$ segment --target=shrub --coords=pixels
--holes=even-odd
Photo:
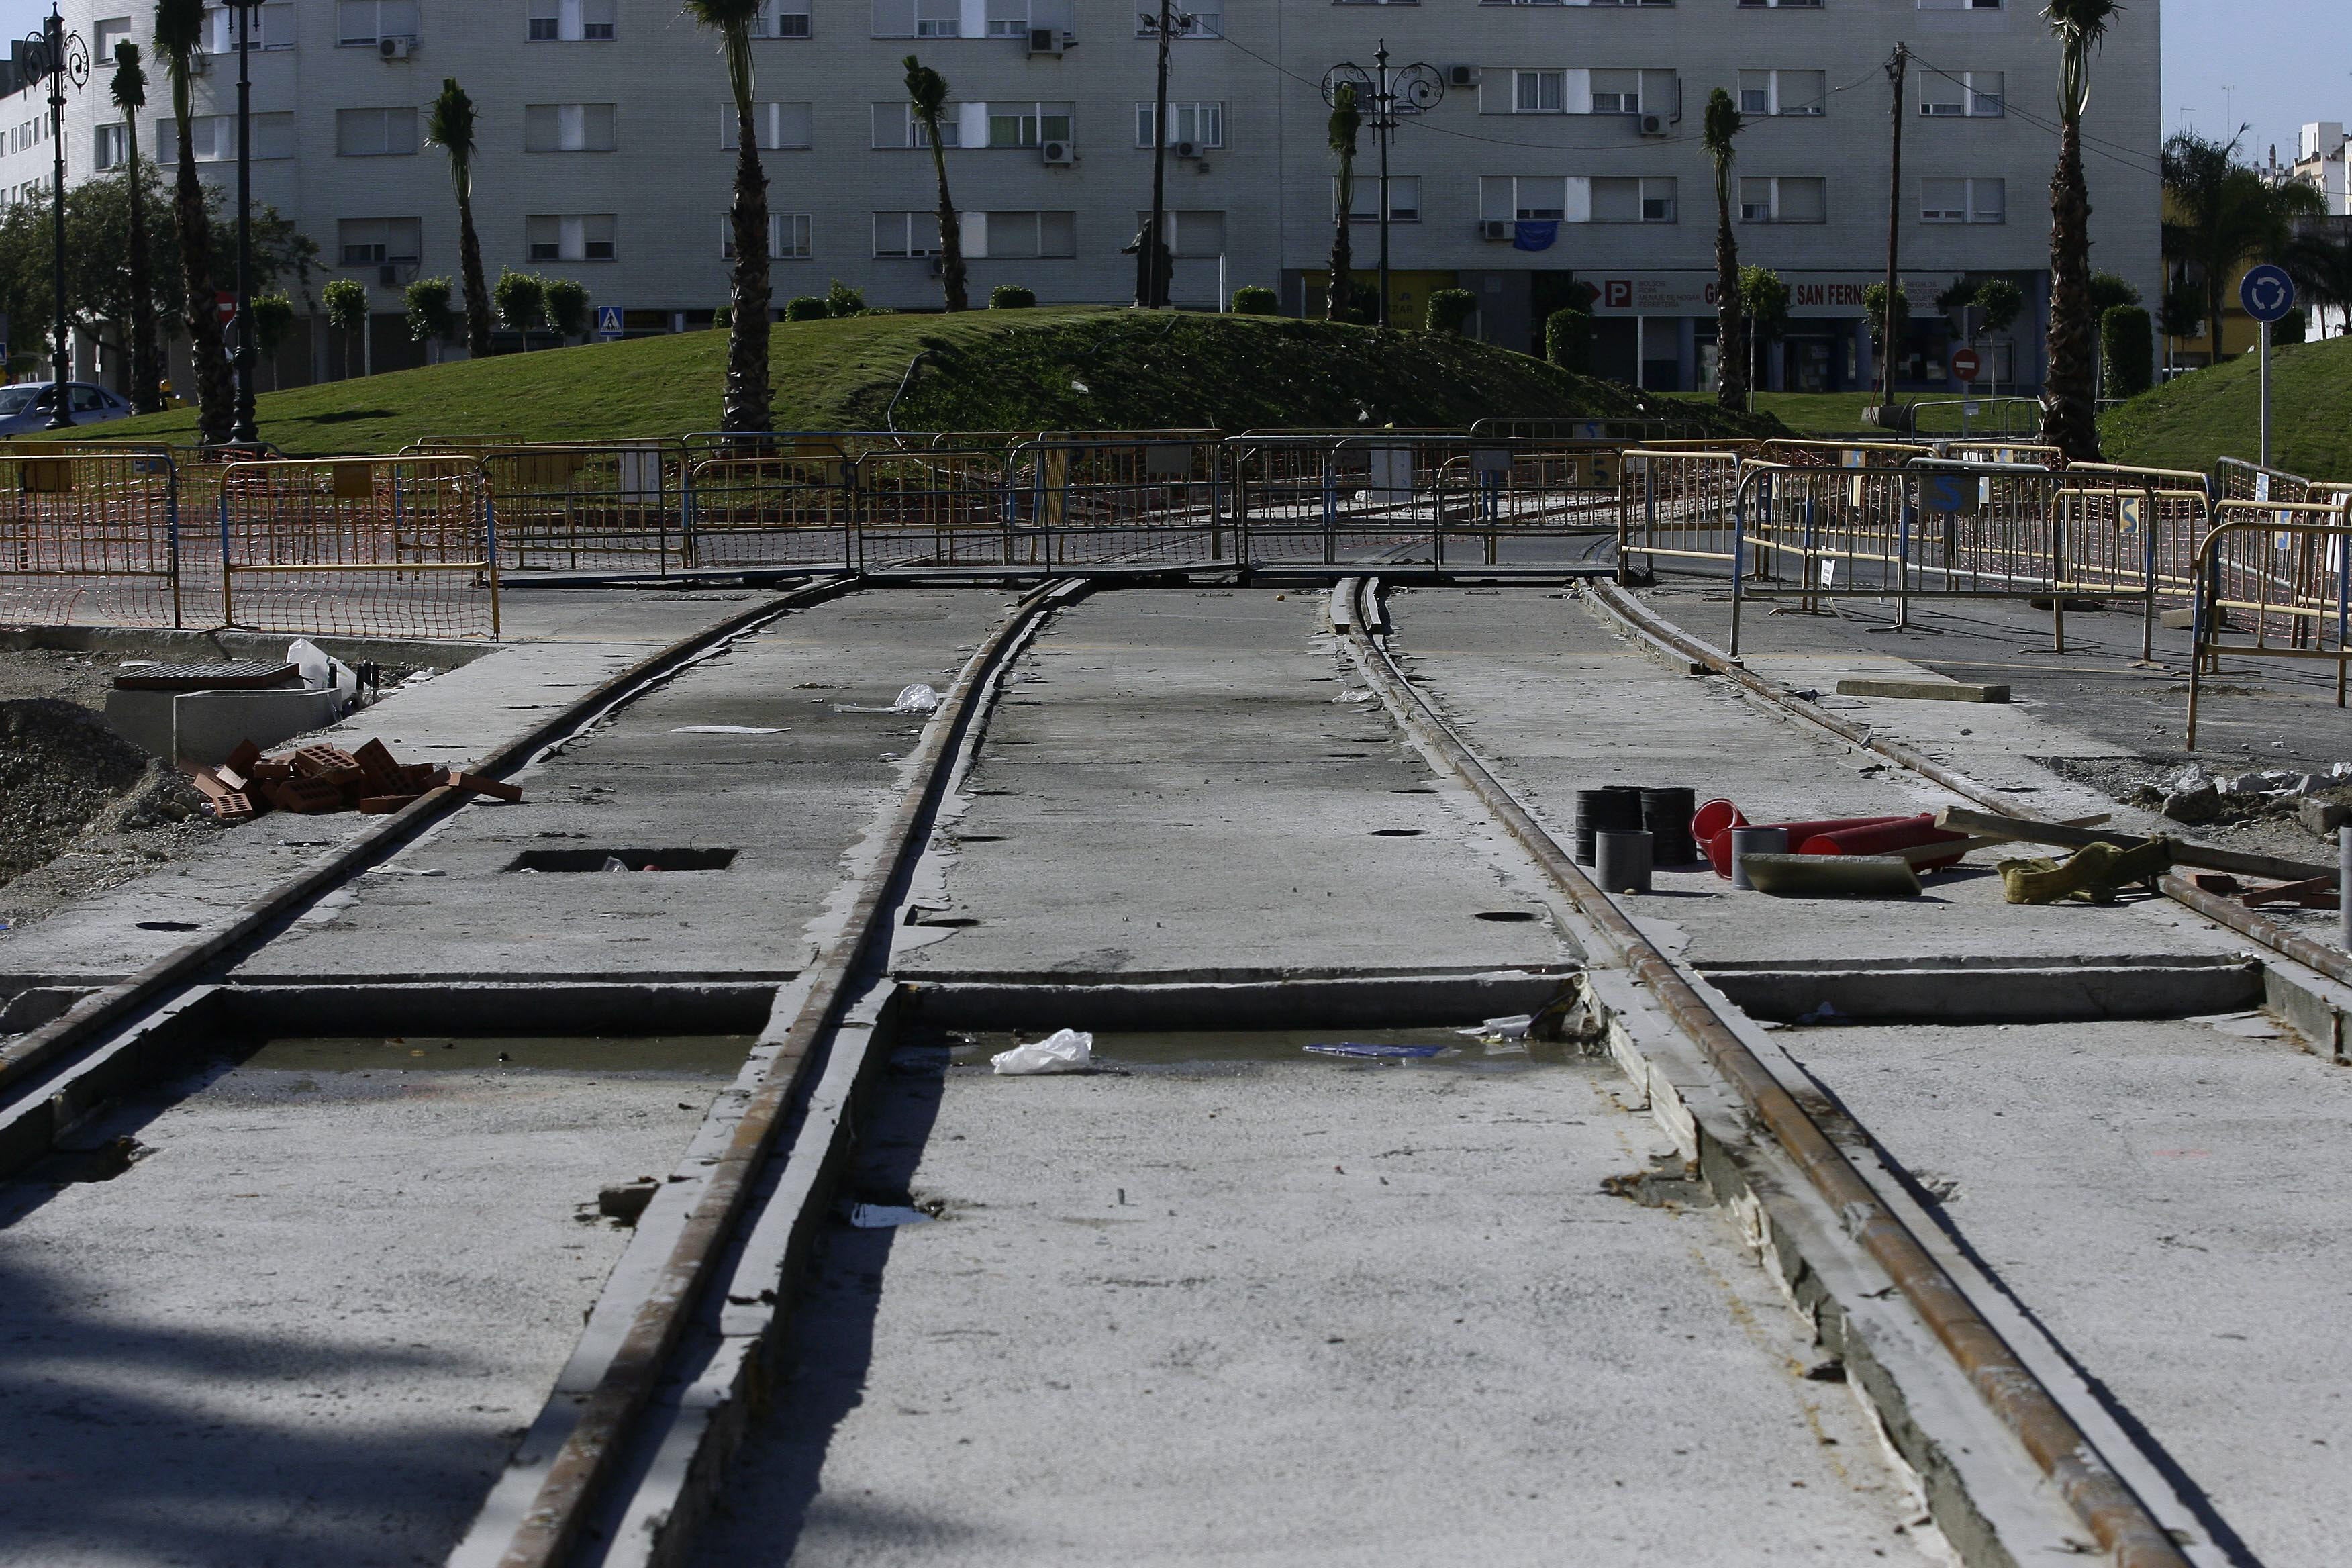
[[[1463,335],[1470,318],[1477,310],[1477,297],[1469,290],[1455,288],[1433,290],[1428,300],[1425,316],[1425,330],[1433,333],[1457,336]]]
[[[2295,306],[2272,326],[2272,340],[2274,344],[2299,344],[2305,341],[2308,321],[2307,313],[2303,306]]]
[[[825,298],[829,315],[838,318],[855,317],[866,309],[861,292],[837,279],[832,279]]]
[[[587,336],[593,321],[590,290],[583,284],[570,278],[546,280],[543,292],[545,309],[554,330],[564,338]]]
[[[1037,300],[1033,289],[1017,285],[999,284],[991,289],[990,308],[1009,310],[1034,308]]]
[[[1884,339],[1886,321],[1886,289],[1884,281],[1869,284],[1863,292],[1866,328],[1874,351],[1885,353]],[[1895,296],[1895,329],[1899,339],[1907,323],[1909,308],[1906,291],[1898,285]]]
[[[498,315],[509,329],[525,334],[543,322],[546,310],[546,288],[544,280],[536,275],[504,269],[493,289],[493,300]]]
[[[2142,303],[2140,291],[2129,282],[2114,273],[2104,270],[2094,272],[2090,280],[2090,298],[2095,317],[2103,321],[2107,311],[2117,305],[2137,305]]]
[[[408,326],[413,341],[448,340],[457,331],[459,318],[453,305],[453,282],[448,277],[417,279],[408,285],[404,294]]]
[[[785,306],[785,320],[793,321],[824,319],[831,315],[824,297],[813,295],[792,298]]]
[[[1273,289],[1261,286],[1245,286],[1235,289],[1232,299],[1233,313],[1249,315],[1274,315],[1279,312],[1279,297]]]
[[[720,305],[714,310],[711,325],[713,330],[725,331],[731,329],[732,318],[731,305]]]
[[[2006,278],[1993,278],[1986,280],[1976,292],[1973,302],[1982,313],[1982,323],[1986,331],[1996,334],[2006,331],[2023,310],[2025,300],[2023,293],[2015,282]],[[2124,300],[2116,303],[2128,304],[2135,301]]]
[[[2152,388],[2155,379],[2154,345],[2150,312],[2138,305],[2120,304],[2108,307],[2100,319],[2101,349],[2105,368],[2105,392],[2109,398],[2119,399],[2134,397]]]
[[[1593,334],[1593,320],[1589,311],[1573,308],[1563,308],[1551,313],[1545,321],[1545,357],[1558,368],[1579,374],[1590,374]]]
[[[273,360],[291,328],[296,316],[293,301],[284,292],[268,292],[253,297],[250,303],[257,342],[262,355]]]

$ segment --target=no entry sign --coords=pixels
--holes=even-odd
[[[1981,367],[1980,356],[1973,349],[1962,348],[1954,353],[1949,359],[1953,375],[1960,381],[1973,383],[1977,378]]]

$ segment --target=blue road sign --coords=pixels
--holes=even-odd
[[[2295,291],[2292,279],[2284,269],[2273,264],[2260,264],[2249,269],[2242,279],[2240,290],[2241,303],[2249,315],[2258,321],[2271,323],[2283,319],[2294,306]]]
[[[606,305],[596,307],[595,329],[598,335],[608,341],[619,338],[623,332],[623,314],[621,307]]]

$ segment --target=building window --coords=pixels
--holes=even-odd
[[[530,0],[528,20],[528,38],[533,41],[614,41],[617,36],[617,0]]]
[[[1825,112],[1826,83],[1824,72],[1799,70],[1743,70],[1739,72],[1739,107],[1743,115],[1753,117],[1785,116],[1819,117]]]
[[[416,38],[419,33],[418,0],[338,0],[339,45],[342,47],[375,47],[383,38]]]
[[[1823,0],[1738,0],[1740,8],[1821,8]]]
[[[1483,220],[1587,222],[1592,219],[1592,180],[1583,176],[1487,176],[1480,180],[1480,216]]]
[[[1976,71],[1951,73],[1926,68],[1921,75],[1919,113],[1928,117],[2001,117],[2005,111],[2005,73],[1995,71]]]
[[[610,152],[616,146],[616,105],[606,104],[530,104],[525,106],[525,151],[534,153]]]
[[[761,9],[751,25],[751,36],[756,37],[804,38],[811,37],[811,0],[763,0]]]
[[[1591,180],[1591,221],[1598,223],[1673,223],[1677,221],[1677,184],[1674,177],[1595,177]]]
[[[1421,216],[1420,176],[1391,176],[1389,182],[1389,217],[1391,222],[1418,222]],[[1380,180],[1359,173],[1352,181],[1350,222],[1377,222],[1380,216]],[[1332,202],[1336,213],[1338,200],[1337,183],[1334,179]]]
[[[808,259],[811,256],[811,216],[804,214],[772,214],[769,217],[769,255],[772,259]],[[731,218],[724,214],[720,218],[720,252],[722,259],[731,261],[736,258]]]
[[[2005,222],[2005,182],[2000,179],[1968,178],[1931,178],[1921,181],[1921,221],[1931,223],[1962,223],[2000,224]]]
[[[938,224],[936,213],[922,211],[905,212],[876,212],[873,217],[873,248],[876,258],[916,258],[930,256],[938,247]]]
[[[1168,104],[1168,124],[1165,142],[1170,145],[1189,142],[1202,148],[1223,148],[1224,106],[1222,102],[1172,103]],[[1136,104],[1136,146],[1148,148],[1152,145],[1151,131],[1154,104],[1147,102]]]
[[[960,213],[960,239],[964,255],[976,259],[1067,258],[1075,256],[1076,215],[1072,212],[1016,212]]]
[[[961,0],[872,0],[872,36],[879,37],[919,37],[950,38],[961,37]]]
[[[1515,70],[1512,74],[1513,81],[1512,111],[1516,113],[1563,113],[1565,72],[1558,70]]]
[[[813,145],[813,103],[754,103],[753,118],[758,144],[763,150],[803,150]],[[732,151],[738,148],[738,114],[733,102],[719,105],[719,145],[724,150]]]
[[[1594,70],[1590,73],[1591,91],[1591,112],[1598,114],[1636,114],[1643,110],[1643,72],[1636,70]]]
[[[257,51],[292,48],[295,41],[295,6],[288,0],[277,0],[256,7],[251,20],[250,47]],[[218,55],[234,54],[236,45],[235,8],[212,5],[205,9],[199,45],[205,53]],[[106,41],[104,58],[110,62],[110,53],[117,37]],[[411,36],[415,29],[415,5],[409,7]]]
[[[341,267],[357,268],[392,264],[415,264],[421,259],[421,219],[410,218],[342,219],[338,226],[338,252]]]
[[[236,157],[236,118],[232,114],[192,117],[190,126],[192,159],[198,163],[231,162]],[[252,119],[252,156],[256,161],[291,158],[295,153],[295,116],[289,111],[253,114]],[[176,122],[169,116],[157,120],[155,129],[156,161],[163,165],[176,163],[180,157]]]
[[[1743,177],[1738,181],[1739,221],[1749,223],[1825,223],[1825,180],[1818,177]]]
[[[96,129],[94,168],[102,171],[121,167],[127,161],[127,127],[122,123],[99,125]]]
[[[420,145],[417,110],[412,107],[339,110],[336,117],[337,155],[350,157],[413,155],[418,153]]]
[[[1069,0],[984,0],[984,21],[987,36],[993,37],[1025,38],[1032,30],[1050,31],[1058,37],[1069,28],[1071,22]]]
[[[581,216],[530,216],[526,218],[526,258],[532,261],[611,261],[616,259],[615,220],[614,215],[588,215]]]
[[[926,124],[905,100],[891,103],[877,103],[871,106],[872,146],[882,149],[928,149],[930,144]],[[943,106],[940,125],[940,145],[950,148],[961,145],[962,105],[951,103]]]
[[[131,19],[125,16],[96,20],[92,28],[93,54],[93,69],[104,69],[111,67],[117,44],[130,39]]]
[[[987,145],[992,148],[1034,148],[1045,142],[1068,142],[1071,138],[1075,105],[1066,102],[1013,103],[991,102],[983,106],[987,116]]]

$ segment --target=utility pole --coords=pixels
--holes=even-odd
[[[1884,310],[1880,374],[1883,406],[1894,403],[1894,367],[1898,350],[1896,336],[1899,281],[1899,218],[1901,207],[1901,156],[1904,120],[1904,92],[1908,57],[1906,46],[1899,40],[1885,68],[1892,89],[1892,141]]]
[[[1164,192],[1165,154],[1168,139],[1168,80],[1171,40],[1176,29],[1192,27],[1196,18],[1174,10],[1171,0],[1161,0],[1157,16],[1143,14],[1140,20],[1157,34],[1157,53],[1151,207],[1149,224],[1139,255],[1138,307],[1156,309],[1169,306],[1171,288],[1169,251],[1164,241],[1165,216]]]
[[[250,61],[252,49],[251,28],[256,0],[229,0],[236,9],[238,63],[237,97],[237,242],[236,383],[232,441],[248,446],[259,441],[255,413],[256,344],[251,298],[253,262],[250,215]],[[363,343],[373,331],[363,327]]]

